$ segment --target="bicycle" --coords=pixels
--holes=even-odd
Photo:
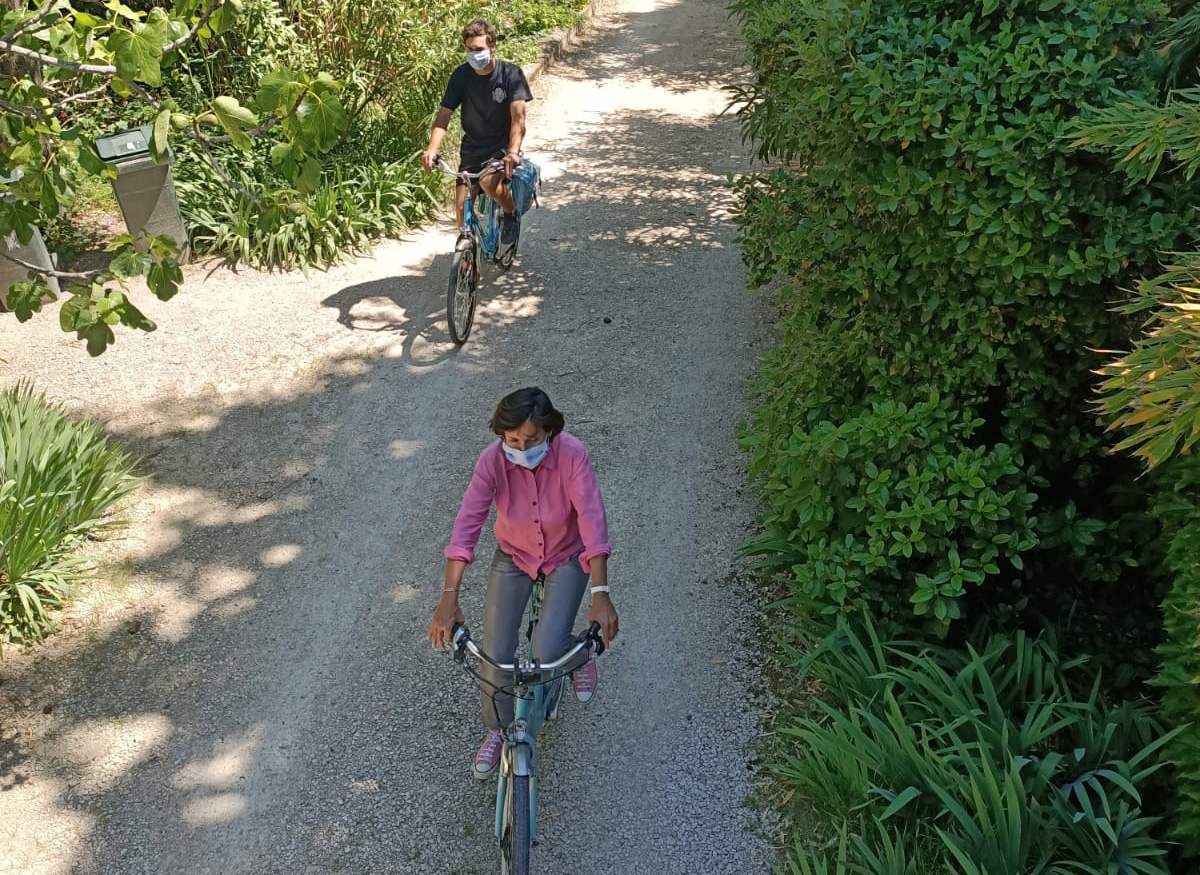
[[[499,225],[500,211],[498,204],[482,190],[478,180],[491,173],[503,172],[503,163],[498,160],[490,161],[477,173],[455,170],[438,154],[435,164],[444,172],[464,182],[469,189],[464,205],[464,219],[453,257],[447,293],[447,320],[452,340],[460,346],[466,342],[471,331],[476,301],[480,263],[483,257],[495,263],[505,272],[510,268],[516,255],[517,239],[511,245],[501,246]]]
[[[495,835],[500,851],[502,875],[529,875],[530,847],[537,842],[537,763],[536,736],[544,721],[557,718],[567,676],[586,662],[593,647],[598,655],[605,650],[598,623],[593,623],[589,629],[577,636],[575,644],[562,657],[547,663],[521,659],[513,664],[497,663],[474,642],[466,626],[456,623],[452,629],[453,658],[482,683],[491,685],[465,660],[468,653],[500,672],[512,675],[512,684],[493,688],[493,704],[496,692],[510,693],[514,699],[514,718],[507,728],[499,766],[495,821]],[[544,593],[542,580],[537,580],[530,597],[531,619],[525,635],[531,640]]]

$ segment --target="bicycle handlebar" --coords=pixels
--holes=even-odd
[[[605,646],[600,634],[600,624],[594,621],[589,628],[577,636],[575,645],[568,650],[564,655],[553,661],[544,663],[536,662],[523,664],[517,663],[506,664],[497,662],[477,645],[471,637],[468,629],[464,624],[456,623],[452,626],[452,642],[454,659],[461,662],[467,652],[499,671],[511,673],[524,682],[535,683],[540,681],[532,679],[544,672],[555,672],[577,660],[581,666],[584,660],[578,660],[579,653],[595,648],[597,655],[603,653]],[[571,671],[578,667],[572,666]]]
[[[502,162],[497,159],[490,160],[484,164],[483,169],[476,173],[454,170],[439,152],[435,159],[435,165],[444,173],[467,182],[473,182],[491,173],[500,172],[503,166]]]

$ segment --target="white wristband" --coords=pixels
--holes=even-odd
[[[591,589],[591,593],[594,594],[599,592],[608,593],[610,592],[610,588],[608,585],[592,586]]]

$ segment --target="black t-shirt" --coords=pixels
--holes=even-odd
[[[508,145],[511,122],[510,104],[514,100],[531,100],[532,96],[525,75],[519,66],[497,58],[492,73],[485,76],[477,74],[466,62],[456,68],[451,76],[441,106],[453,111],[461,105],[464,134],[462,149],[464,153],[491,153],[505,149]]]

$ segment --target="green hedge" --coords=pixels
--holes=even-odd
[[[1155,818],[1143,814],[1143,796],[1154,790],[1164,736],[1152,709],[1143,704],[1107,705],[1095,687],[1084,699],[1071,694],[1083,660],[1066,660],[1049,642],[1021,635],[995,637],[964,653],[909,641],[882,642],[868,624],[860,629],[843,622],[806,658],[788,666],[790,673],[819,680],[822,695],[812,714],[787,721],[778,732],[792,743],[770,764],[781,781],[808,801],[824,826],[796,840],[786,867],[792,875],[833,872],[860,875],[895,875],[957,872],[966,875],[1011,875],[1023,873],[1167,875],[1167,845]]]
[[[774,567],[791,569],[802,601],[832,614],[869,608],[884,620],[946,629],[955,616],[1003,611],[1066,617],[1080,598],[1075,633],[1092,653],[1119,650],[1130,674],[1149,672],[1156,578],[1150,561],[1155,531],[1133,461],[1108,455],[1088,403],[1095,349],[1127,344],[1131,328],[1108,308],[1122,288],[1176,242],[1193,217],[1194,189],[1179,179],[1131,192],[1106,163],[1070,148],[1069,123],[1086,106],[1153,91],[1144,37],[1160,7],[1153,1],[990,0],[977,6],[933,0],[746,2],[732,4],[742,20],[755,79],[742,93],[744,133],[776,168],[738,181],[740,241],[752,281],[763,284],[782,274],[783,335],[759,371],[754,412],[745,437],[765,500],[763,537],[754,546]]]
[[[1174,787],[1171,822],[1173,833],[1188,854],[1200,856],[1200,548],[1200,462],[1194,457],[1186,457],[1169,464],[1156,474],[1161,494],[1155,508],[1164,524],[1168,547],[1166,564],[1172,577],[1171,587],[1163,602],[1163,615],[1166,639],[1159,649],[1162,667],[1154,682],[1163,689],[1162,708],[1166,722],[1181,732],[1170,743],[1166,753],[1171,762]]]

